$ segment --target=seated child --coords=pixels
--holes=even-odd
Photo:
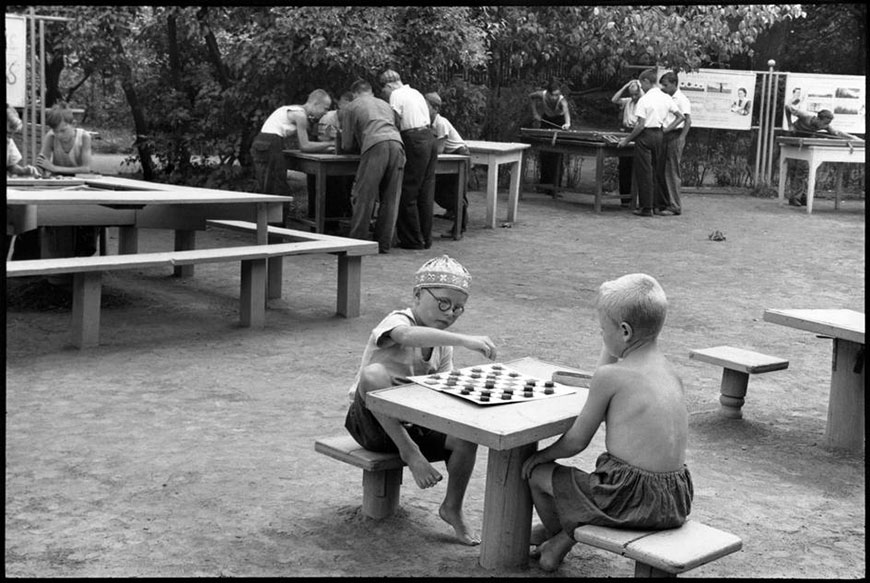
[[[582,524],[639,529],[664,529],[681,526],[690,512],[694,486],[685,463],[688,427],[688,415],[681,381],[657,345],[657,338],[665,321],[667,306],[666,295],[656,280],[646,274],[630,274],[600,285],[596,305],[603,342],[603,350],[591,382],[587,400],[575,422],[557,441],[530,456],[523,464],[522,473],[529,480],[533,503],[543,524],[533,530],[530,542],[538,546],[532,555],[547,572],[556,570],[575,543],[572,532]],[[553,462],[558,459],[568,458],[585,450],[602,422],[606,424],[606,451],[597,458],[596,469],[591,473]]]
[[[6,106],[7,114],[7,176],[22,176],[39,177],[40,173],[38,169],[33,166],[20,164],[23,158],[11,135],[22,129],[22,122],[16,110],[7,102]]]
[[[405,377],[445,372],[453,369],[453,346],[461,346],[480,353],[490,359],[495,359],[498,352],[488,336],[476,336],[446,331],[464,311],[472,277],[461,264],[446,255],[428,260],[416,273],[412,307],[390,312],[373,330],[364,351],[360,368],[349,393],[352,402],[347,413],[345,427],[358,443],[370,451],[397,452],[409,468],[419,488],[433,487],[443,477],[428,461],[440,455],[446,460],[448,481],[444,500],[439,509],[439,516],[454,528],[456,536],[463,544],[474,545],[481,543],[479,537],[468,529],[462,509],[463,500],[476,459],[477,445],[368,410],[365,401],[369,391],[406,383]]]

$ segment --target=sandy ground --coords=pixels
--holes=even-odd
[[[525,194],[512,228],[483,229],[483,192],[472,192],[470,232],[459,242],[438,239],[431,251],[401,251],[364,259],[361,318],[335,317],[335,260],[330,256],[300,257],[285,261],[283,299],[270,301],[265,330],[238,327],[238,267],[228,263],[197,266],[194,278],[176,279],[163,269],[113,274],[105,278],[100,347],[80,352],[67,346],[68,309],[31,309],[20,296],[7,310],[5,575],[10,577],[185,576],[425,576],[631,577],[631,561],[578,544],[557,574],[545,574],[534,565],[519,573],[488,571],[477,565],[478,549],[455,544],[435,512],[445,489],[418,490],[406,471],[400,513],[378,523],[360,515],[361,471],[313,452],[314,439],[343,432],[346,388],[354,375],[368,331],[389,310],[407,304],[415,269],[434,254],[448,253],[462,261],[474,276],[472,296],[456,330],[490,335],[499,346],[501,361],[527,356],[589,369],[595,361],[600,343],[591,301],[601,281],[638,270],[657,276],[670,298],[670,313],[661,344],[685,380],[691,417],[688,462],[695,478],[694,518],[742,537],[745,549],[690,573],[700,577],[865,578],[865,456],[823,449],[832,341],[762,321],[764,308],[846,308],[865,311],[865,202],[847,200],[836,213],[831,200],[818,200],[812,216],[771,199],[687,193],[682,217],[643,219],[612,206],[595,215],[588,197]],[[743,420],[727,420],[717,413],[720,369],[688,359],[689,349],[729,344],[789,358],[789,369],[751,378]],[[481,527],[487,450],[481,448],[466,503],[469,522]],[[590,469],[604,444],[600,430],[587,451],[567,462]],[[168,232],[147,231],[140,242],[143,250],[171,249]],[[208,231],[197,239],[201,247],[243,242],[239,235]],[[481,362],[476,354],[458,350],[457,367]],[[727,235],[722,243],[707,239],[714,229]],[[22,282],[7,280],[9,298]]]

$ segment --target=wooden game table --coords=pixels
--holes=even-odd
[[[522,163],[523,151],[531,147],[528,143],[496,142],[473,140],[466,140],[466,145],[470,151],[472,165],[487,165],[486,227],[495,228],[496,224],[496,216],[498,177],[499,166],[503,164],[508,165],[511,175],[508,196],[507,222],[515,223],[522,175]]]
[[[624,132],[575,129],[566,130],[527,128],[521,128],[520,134],[532,147],[532,151],[541,152],[551,152],[569,155],[575,155],[595,160],[595,179],[594,208],[595,212],[601,212],[601,202],[604,195],[603,191],[604,173],[604,160],[608,157],[614,157],[618,158],[634,156],[634,141],[624,148],[617,147],[619,140],[630,135]],[[619,194],[606,196],[617,198]]]
[[[546,399],[489,406],[483,406],[415,383],[369,392],[366,405],[373,411],[439,431],[489,448],[486,479],[480,565],[488,569],[505,568],[523,568],[528,566],[532,503],[527,483],[521,476],[522,465],[526,458],[536,451],[539,440],[563,433],[570,427],[586,401],[588,390],[579,387],[575,393]],[[579,371],[528,357],[504,363],[518,372],[548,381],[556,370]]]
[[[778,200],[783,202],[787,179],[787,164],[789,159],[806,161],[808,165],[808,173],[806,203],[807,214],[811,214],[812,210],[815,186],[816,172],[823,162],[865,164],[865,147],[864,142],[834,138],[823,138],[783,136],[776,139],[780,149]],[[835,209],[839,209],[839,179],[835,202]]]
[[[355,176],[360,159],[360,154],[309,153],[291,149],[284,151],[288,169],[315,176],[315,206],[314,219],[294,218],[297,222],[313,227],[315,233],[324,233],[326,218],[326,197],[331,195],[326,188],[326,180],[328,176]],[[439,154],[435,174],[456,175],[457,185],[456,208],[461,210],[467,187],[467,175],[470,157],[452,154]],[[453,232],[454,241],[461,239],[461,221],[455,221]],[[401,179],[399,183],[397,196],[401,196]]]
[[[810,332],[833,339],[832,371],[825,439],[826,445],[861,453],[864,448],[865,414],[864,405],[865,376],[864,372],[865,326],[865,314],[856,311],[844,309],[767,309],[762,316],[765,321]]]

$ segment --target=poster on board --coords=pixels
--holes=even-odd
[[[866,76],[851,76],[816,74],[788,73],[786,79],[785,102],[805,111],[816,113],[824,109],[831,111],[835,117],[831,126],[839,130],[854,134],[864,134],[866,125],[865,115],[866,95]],[[783,129],[788,129],[785,115],[783,115],[782,125]]]
[[[756,76],[755,72],[711,69],[700,69],[692,73],[680,72],[678,86],[691,103],[691,113],[692,127],[744,130],[750,130],[754,103]],[[666,71],[659,69],[659,77]]]
[[[14,107],[23,108],[26,103],[26,85],[25,81],[26,67],[26,29],[25,18],[12,15],[5,16],[6,68],[6,101]]]

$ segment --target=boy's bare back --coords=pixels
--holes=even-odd
[[[654,343],[633,352],[621,361],[599,367],[592,381],[594,389],[611,394],[606,415],[606,448],[611,454],[636,467],[655,472],[679,470],[684,464],[688,429],[688,417],[682,383],[670,364]]]

